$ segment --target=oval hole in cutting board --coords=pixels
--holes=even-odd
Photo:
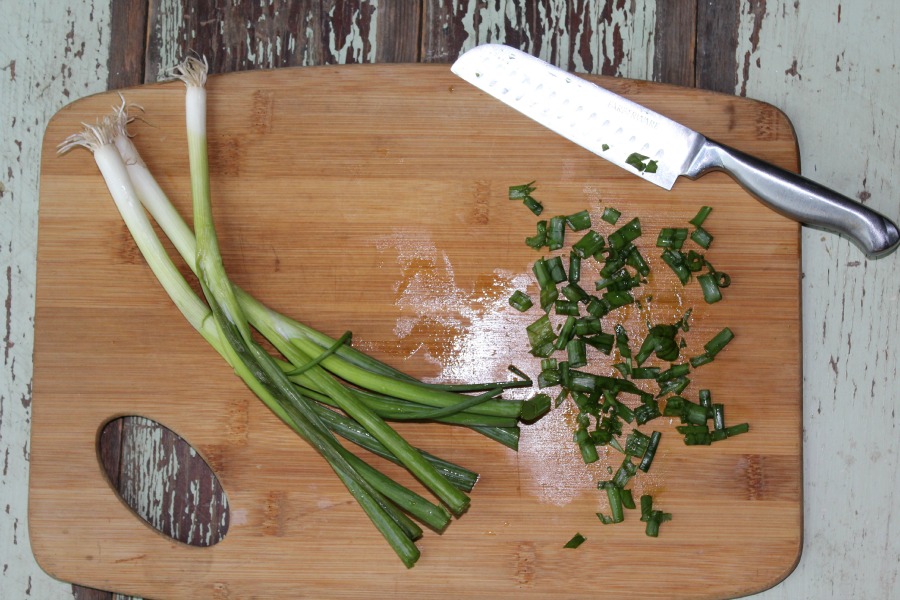
[[[230,519],[226,494],[211,468],[189,443],[166,427],[153,420],[137,416],[125,416],[110,421],[102,428],[98,443],[98,458],[112,488],[123,501],[142,519],[155,529],[176,540],[190,545],[204,547],[211,546],[221,541],[227,532]]]

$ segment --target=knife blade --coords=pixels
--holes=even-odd
[[[779,213],[800,223],[845,235],[871,257],[885,256],[900,246],[900,231],[895,223],[883,215],[814,181],[782,169],[738,150],[716,142],[689,128],[643,106],[519,50],[500,44],[484,44],[466,52],[450,68],[454,74],[533,120],[597,155],[669,191],[679,176],[695,179],[712,171],[724,171],[761,202]]]

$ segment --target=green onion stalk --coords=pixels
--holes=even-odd
[[[125,130],[128,119],[125,102],[115,112],[62,142],[60,153],[81,146],[91,150],[116,206],[150,268],[186,319],[235,371],[248,387],[285,423],[312,445],[326,460],[407,567],[413,566],[420,554],[414,543],[423,531],[408,515],[439,531],[467,509],[477,474],[413,447],[384,420],[436,421],[467,426],[515,449],[517,443],[519,419],[536,419],[549,409],[542,400],[512,401],[498,398],[505,388],[531,385],[529,379],[469,385],[425,384],[350,347],[348,334],[336,340],[270,309],[230,282],[224,266],[212,217],[206,142],[206,63],[191,57],[172,72],[186,84],[186,111],[195,232],[182,220],[146,166]],[[380,473],[341,445],[334,433],[382,457],[402,465],[443,503],[435,504]],[[153,217],[198,278],[206,303],[197,295],[177,269],[156,234],[146,212]],[[268,339],[282,356],[271,356],[253,338],[251,326]],[[482,392],[472,396],[461,392]]]

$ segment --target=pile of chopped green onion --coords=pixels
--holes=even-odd
[[[535,300],[522,290],[513,291],[508,303],[519,312],[536,311],[541,315],[526,327],[531,354],[542,361],[536,384],[556,408],[570,400],[577,411],[573,439],[586,465],[599,460],[598,447],[611,447],[624,457],[611,479],[598,482],[598,488],[606,491],[611,514],[596,514],[604,525],[624,521],[624,510],[637,508],[629,484],[639,472],[648,472],[657,453],[663,433],[656,429],[647,434],[638,428],[662,417],[678,417],[682,424],[676,428],[686,445],[707,445],[749,431],[747,423],[725,426],[723,404],[712,402],[710,390],[700,390],[697,403],[685,398],[692,370],[710,362],[732,341],[734,334],[727,326],[705,343],[703,352],[687,357],[684,334],[690,328],[690,309],[675,323],[647,323],[647,331],[639,343],[633,343],[621,322],[616,322],[618,309],[640,302],[634,291],[648,284],[651,267],[637,244],[644,232],[637,216],[620,225],[621,212],[606,206],[600,219],[615,229],[604,233],[594,228],[588,210],[538,221],[536,234],[524,240],[533,249],[550,253],[534,261],[532,269],[539,291]],[[662,228],[655,240],[663,262],[672,269],[683,286],[696,276],[706,302],[711,304],[722,300],[721,289],[730,286],[730,276],[713,268],[705,254],[714,238],[703,226],[712,209],[704,205],[690,222],[694,230],[685,227]],[[656,538],[661,523],[671,519],[671,514],[652,508],[653,500],[647,493],[641,497],[641,520],[646,522],[646,535]],[[595,352],[610,358],[603,360],[616,370],[613,376],[595,374],[590,367]],[[593,260],[600,278],[591,287],[582,284],[583,265]],[[535,192],[535,181],[508,189],[510,200]],[[656,163],[636,153],[632,162],[640,171],[653,172]],[[564,547],[575,548],[586,539],[579,533]],[[579,232],[577,240],[567,243],[566,231]],[[544,390],[559,387],[554,399]],[[689,241],[699,248],[684,250],[684,244]]]
[[[520,421],[536,420],[551,407],[541,395],[529,400],[502,399],[504,389],[532,386],[528,378],[480,384],[447,385],[423,383],[351,347],[349,333],[336,340],[271,309],[232,283],[226,271],[212,217],[206,134],[206,62],[191,57],[172,71],[186,86],[185,108],[193,208],[193,230],[183,221],[142,159],[125,129],[129,119],[126,101],[112,113],[60,144],[61,153],[80,146],[90,150],[121,215],[152,271],[189,323],[219,353],[267,407],[322,455],[405,565],[412,568],[420,554],[415,542],[424,533],[417,521],[439,532],[469,507],[469,495],[479,475],[412,446],[391,427],[386,421],[431,421],[466,427],[516,450]],[[435,503],[384,475],[344,447],[337,436],[403,467],[438,499]],[[152,227],[153,218],[199,281],[203,298],[197,295],[173,262]],[[278,354],[266,351],[254,337],[254,329],[273,345]]]

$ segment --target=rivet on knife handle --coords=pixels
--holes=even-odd
[[[630,153],[638,153],[656,162],[656,172],[641,172],[641,178],[669,190],[679,176],[698,177],[711,170],[726,171],[763,203],[784,215],[805,224],[845,234],[871,256],[882,256],[897,248],[900,238],[896,224],[874,211],[819,184],[707,139],[697,132],[627,99],[518,50],[498,44],[486,44],[468,51],[455,62],[451,70],[463,79],[539,123],[603,158],[638,175],[627,159]]]

